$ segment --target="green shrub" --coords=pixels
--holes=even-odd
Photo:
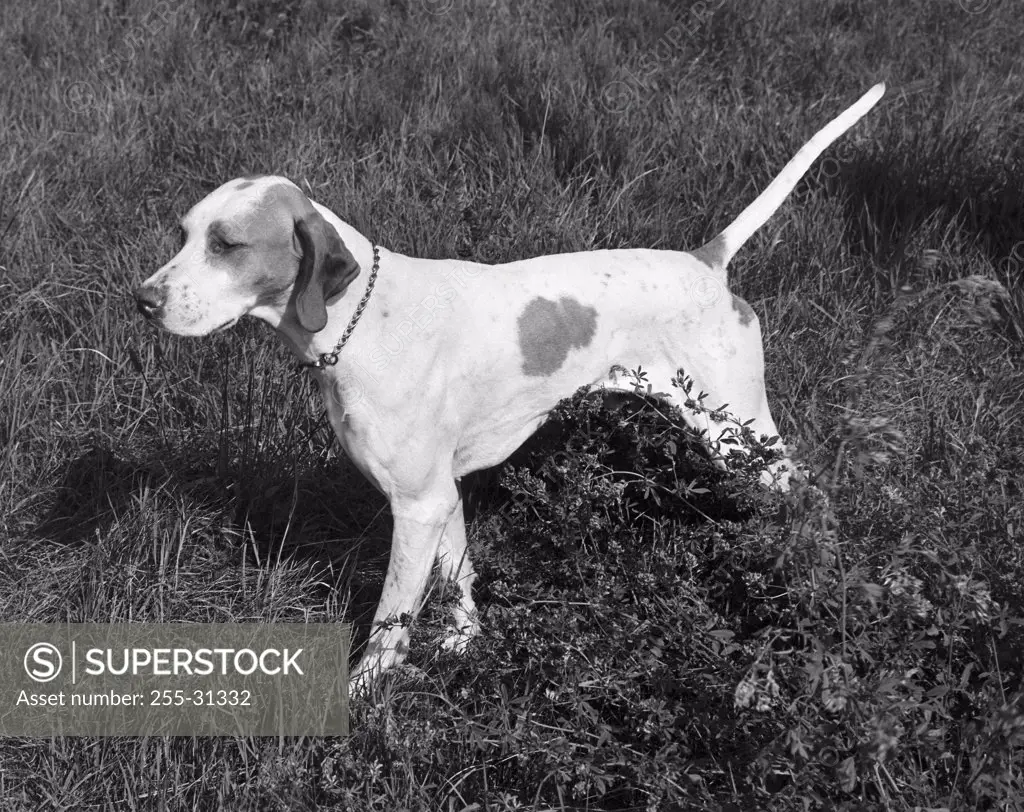
[[[487,797],[487,786],[500,787],[520,804],[547,803],[559,808],[662,809],[737,803],[749,808],[809,802],[827,808],[885,808],[897,797],[1006,808],[1020,795],[1021,768],[1015,759],[1024,734],[1017,672],[1002,671],[995,655],[1016,632],[979,571],[979,550],[946,518],[938,521],[920,495],[868,474],[894,440],[884,422],[847,419],[841,459],[784,498],[767,494],[755,483],[774,453],[765,445],[749,457],[731,454],[720,472],[666,407],[646,399],[617,410],[581,393],[556,410],[562,432],[504,475],[508,504],[481,523],[489,543],[474,551],[485,587],[485,636],[464,661],[446,661],[446,691],[459,708],[432,706],[431,736],[401,737],[406,758],[430,760],[441,747],[459,747],[478,768],[459,787],[469,797]],[[854,487],[860,492],[855,512],[847,500]]]

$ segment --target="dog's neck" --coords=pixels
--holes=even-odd
[[[367,286],[374,260],[373,243],[328,209],[314,202],[316,209],[337,231],[342,240],[359,265],[360,272],[342,294],[326,303],[328,322],[324,329],[316,333],[310,333],[299,324],[293,300],[270,306],[255,308],[249,314],[265,321],[274,328],[300,361],[312,362],[322,354],[332,352],[350,321]]]

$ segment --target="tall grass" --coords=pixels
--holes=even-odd
[[[462,661],[436,652],[441,595],[415,630],[412,659],[355,709],[350,741],[28,739],[0,743],[0,808],[343,809],[1020,808],[1022,541],[1022,320],[1024,100],[1018,8],[1008,0],[601,2],[224,0],[220,3],[75,0],[10,6],[0,18],[0,481],[0,619],[47,621],[290,619],[364,621],[379,592],[390,529],[384,504],[336,450],[316,394],[265,329],[252,323],[200,341],[154,334],[135,318],[128,292],[172,254],[175,219],[225,179],[255,171],[287,175],[373,240],[407,254],[503,261],[549,252],[623,246],[692,249],[726,225],[817,127],[880,78],[889,82],[888,97],[826,157],[732,265],[732,288],[754,305],[764,326],[770,399],[778,422],[816,476],[784,509],[737,478],[679,464],[688,438],[652,407],[615,413],[583,400],[563,410],[561,431],[503,473],[504,485],[478,483],[472,532],[486,631]]]

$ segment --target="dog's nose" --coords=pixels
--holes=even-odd
[[[162,315],[164,305],[166,297],[163,289],[153,286],[141,286],[135,291],[134,295],[138,311],[148,319],[155,319]]]

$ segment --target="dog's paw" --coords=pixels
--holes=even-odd
[[[464,653],[470,642],[480,632],[480,625],[475,619],[471,619],[462,624],[458,627],[452,629],[450,634],[444,639],[441,645],[443,650],[452,651],[458,654]]]

